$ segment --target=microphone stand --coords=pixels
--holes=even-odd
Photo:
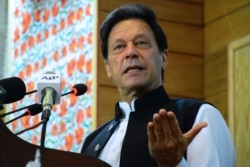
[[[42,127],[41,140],[40,146],[44,148],[45,146],[44,145],[45,141],[46,131],[47,121],[49,120],[47,120],[43,123]]]
[[[45,143],[44,145],[45,141],[46,131],[47,123],[49,119],[51,112],[49,109],[47,109],[43,111],[42,116],[42,120],[45,120],[42,126],[41,141],[40,146],[44,148],[45,147]]]

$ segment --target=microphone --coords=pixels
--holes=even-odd
[[[4,104],[3,103],[3,101],[5,101],[7,94],[6,90],[0,85],[0,105]]]
[[[6,90],[0,85],[0,110],[3,109],[3,102],[5,101],[7,94]]]
[[[38,96],[38,103],[43,105],[43,109],[42,119],[49,119],[51,109],[54,104],[60,104],[61,96],[61,81],[60,76],[56,74],[53,72],[47,72],[44,74],[42,74],[38,81],[37,88],[39,89],[37,90]]]
[[[24,83],[20,78],[16,77],[11,77],[9,78],[8,78],[0,80],[0,104],[8,104],[22,99],[26,94],[26,87]]]
[[[63,96],[67,95],[72,94],[76,96],[80,96],[84,94],[87,90],[87,86],[84,84],[77,84],[73,86],[71,91],[64,93],[61,94],[61,96]],[[13,111],[0,114],[0,117],[4,117],[8,115],[12,114],[25,109],[32,110],[38,110],[34,107],[37,107],[39,105],[40,108],[42,105],[37,103],[35,104],[34,104],[27,106],[14,110]],[[38,91],[36,90],[34,90],[30,92],[32,92],[33,93]],[[33,109],[34,108],[36,109]]]
[[[74,94],[75,96],[79,96],[84,94],[87,90],[87,86],[84,84],[77,84],[73,86],[71,91],[63,94],[61,95],[64,96],[70,94]]]
[[[34,105],[36,107],[38,105],[42,105],[37,103],[35,104],[34,104],[20,108],[12,111],[0,114],[0,117],[4,117],[8,115],[12,114],[25,109],[32,110],[33,110]]]
[[[64,95],[72,94],[76,96],[79,96],[84,94],[87,90],[87,86],[84,84],[77,84],[73,86],[71,91],[61,94],[61,96],[66,96]],[[22,133],[35,128],[41,125],[42,124],[46,123],[47,121],[46,119],[42,119],[42,121],[37,124],[33,126],[23,130],[15,134],[16,135],[18,135]],[[40,103],[40,106],[41,107],[40,112],[38,112],[39,114],[42,110],[42,106]],[[38,105],[39,105],[39,104],[34,104],[33,104],[35,108],[35,105],[37,106]],[[31,109],[34,110],[38,111],[39,109]],[[28,106],[30,107],[33,105]],[[43,140],[45,139],[43,138],[42,138]],[[44,145],[43,143],[42,146]]]
[[[42,113],[42,105],[40,104],[35,103],[37,104],[33,104],[28,107],[27,106],[28,110],[26,112],[19,116],[13,119],[6,122],[5,121],[5,125],[6,125],[22,117],[29,115],[33,116],[39,114],[41,111]]]

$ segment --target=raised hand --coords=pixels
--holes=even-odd
[[[207,126],[207,123],[203,122],[199,123],[186,133],[182,134],[177,120],[173,112],[169,111],[168,112],[164,109],[160,109],[159,111],[160,112],[153,115],[153,121],[148,123],[148,127],[147,131],[148,137],[148,143],[150,155],[154,158],[160,167],[173,167],[177,165],[181,160],[186,149],[188,145],[192,140],[199,132],[201,129]]]

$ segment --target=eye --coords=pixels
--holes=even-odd
[[[138,41],[137,40],[136,45],[146,45],[148,43],[145,41]]]
[[[120,44],[118,44],[114,46],[114,50],[118,50],[124,48],[124,45]]]
[[[149,43],[145,40],[139,40],[135,42],[135,45],[142,48],[148,48],[149,47]]]

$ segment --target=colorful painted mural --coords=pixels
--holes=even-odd
[[[78,83],[83,83],[87,85],[88,89],[84,95],[80,96],[69,95],[61,97],[61,103],[53,106],[50,118],[47,124],[45,147],[74,152],[79,152],[85,136],[90,133],[93,127],[95,111],[94,110],[94,102],[95,90],[94,77],[95,69],[93,65],[95,60],[95,50],[94,36],[96,19],[95,13],[96,2],[92,0],[15,0],[15,3],[9,1],[10,10],[9,13],[9,33],[10,37],[9,44],[9,59],[10,65],[9,72],[11,76],[18,76],[24,80],[28,92],[32,91],[37,89],[37,82],[39,75],[48,71],[52,71],[60,75],[62,80],[61,85],[62,93],[70,91],[72,86]],[[41,114],[34,116],[27,116],[17,121],[11,123],[8,127],[15,133],[37,124],[41,121]],[[20,134],[19,137],[31,143],[38,145],[40,144],[41,130],[41,125],[37,128]],[[12,104],[9,109],[11,111],[37,102],[37,94],[33,93],[26,96],[21,100]],[[15,115],[12,115],[11,119],[21,114],[19,112]]]

